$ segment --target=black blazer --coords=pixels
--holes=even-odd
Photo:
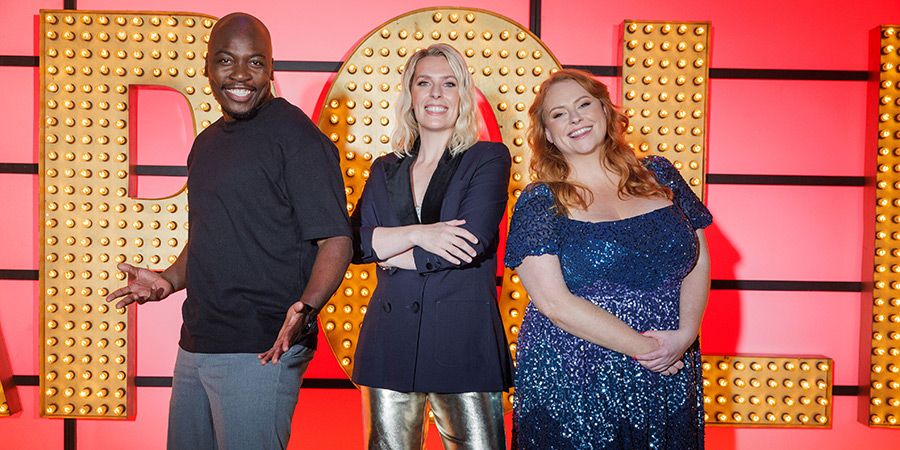
[[[508,182],[511,162],[508,149],[501,143],[479,142],[453,158],[446,150],[434,173],[424,196],[421,214],[423,224],[465,218],[464,227],[479,239],[473,246],[477,253],[472,262],[458,266],[419,247],[413,249],[417,270],[378,270],[376,288],[369,303],[359,336],[352,377],[356,384],[405,392],[438,392],[443,393],[504,391],[512,386],[512,362],[497,302],[497,266],[496,255],[499,239],[499,225],[506,211]],[[394,227],[419,223],[415,210],[410,181],[409,168],[416,155],[402,158],[390,153],[377,159],[370,168],[370,176],[351,220],[354,230],[355,264],[380,261],[371,246],[372,231],[377,227]]]

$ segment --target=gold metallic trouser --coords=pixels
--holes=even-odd
[[[364,431],[364,438],[367,450],[418,450],[423,449],[427,425],[426,410],[426,399],[434,414],[435,421],[445,449],[503,449],[506,445],[504,429],[502,396],[500,392],[474,392],[447,394],[433,393],[408,393],[372,387],[360,386],[362,396]]]

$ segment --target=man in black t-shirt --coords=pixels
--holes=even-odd
[[[196,138],[188,160],[189,240],[176,262],[161,274],[122,263],[117,268],[129,274],[129,285],[113,292],[106,301],[122,297],[115,307],[161,300],[183,287],[187,290],[169,414],[168,448],[286,448],[302,376],[315,352],[317,331],[315,316],[340,284],[351,257],[350,230],[337,150],[301,110],[272,94],[273,64],[270,34],[265,26],[253,16],[237,13],[222,17],[210,34],[206,66],[210,86],[224,114]]]

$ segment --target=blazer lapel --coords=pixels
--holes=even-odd
[[[384,169],[386,186],[392,208],[400,226],[419,223],[415,210],[414,201],[411,190],[409,169],[412,162],[415,158],[415,155],[411,155],[397,160],[398,161],[383,165]]]
[[[440,214],[444,197],[449,183],[456,171],[459,165],[463,155],[459,154],[453,158],[447,148],[444,152],[432,176],[423,199],[421,214],[421,223],[426,224],[435,223],[440,221]],[[409,179],[407,174],[407,186],[409,186]]]

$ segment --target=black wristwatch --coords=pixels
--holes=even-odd
[[[302,302],[303,306],[300,312],[306,314],[311,314],[315,315],[316,314],[316,310],[310,305]]]
[[[317,320],[317,312],[315,308],[308,304],[304,303],[301,309],[300,313],[311,315],[305,327],[301,330],[301,334],[306,334],[310,332],[315,327]]]

